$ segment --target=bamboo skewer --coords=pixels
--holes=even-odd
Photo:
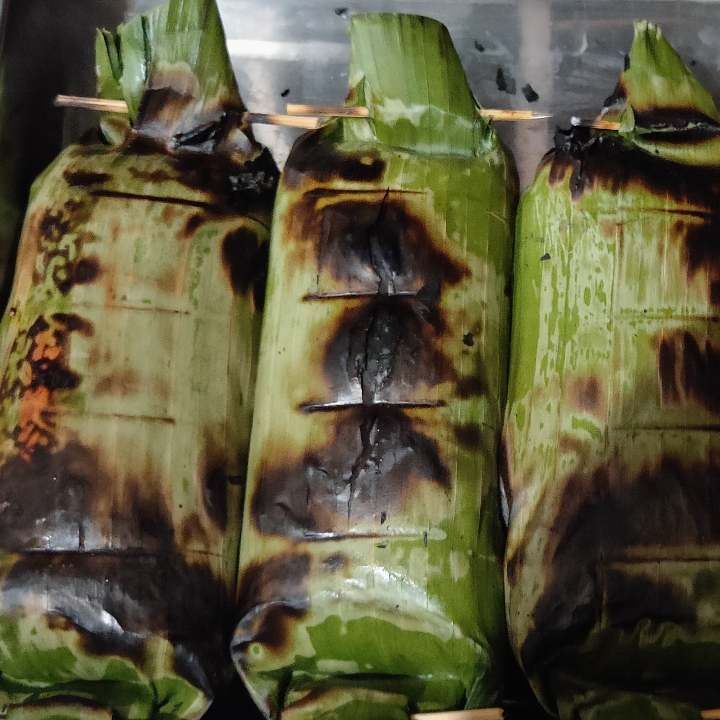
[[[321,105],[309,105],[288,103],[286,106],[286,112],[292,116],[303,115],[310,116],[331,117],[335,116],[340,117],[358,117],[365,118],[370,116],[370,112],[368,108],[363,106],[343,106]]]
[[[310,129],[317,129],[320,125],[320,119],[316,117],[297,117],[289,115],[256,113],[252,112],[245,112],[244,119],[250,123],[256,123]]]
[[[358,106],[348,107],[344,106],[287,104],[287,115],[246,112],[243,118],[248,122],[311,129],[316,129],[320,123],[319,117],[348,117],[365,118],[371,116],[368,107]],[[58,95],[55,99],[55,105],[61,107],[75,107],[105,112],[125,114],[129,111],[126,101],[64,95]],[[522,110],[483,109],[478,110],[479,116],[499,121],[524,121],[551,118],[551,114]]]
[[[503,720],[504,716],[503,712],[501,708],[486,708],[488,709],[467,710],[426,713],[418,713],[411,715],[411,720]],[[701,713],[703,720],[720,720],[720,709],[703,710]]]
[[[104,112],[128,114],[128,107],[126,102],[121,100],[110,100],[77,96],[57,95],[53,104],[60,107],[74,107]],[[320,123],[319,118],[307,117],[295,117],[286,115],[245,112],[242,118],[250,123],[268,124],[273,125],[295,127],[306,129],[316,129]]]
[[[371,116],[368,107],[360,106],[309,105],[288,103],[286,107],[287,115],[302,115],[332,117],[359,117],[363,118]],[[541,113],[525,110],[506,110],[481,108],[477,111],[479,116],[501,121],[521,121],[545,119],[552,117],[552,114]]]
[[[57,95],[54,101],[55,106],[62,107],[74,107],[106,112],[125,114],[128,112],[128,107],[126,102],[122,100],[112,100],[97,98],[62,95]]]
[[[428,713],[418,713],[411,715],[411,720],[503,720],[504,715],[501,708],[487,708],[485,709],[451,711]]]

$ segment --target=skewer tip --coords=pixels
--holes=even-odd
[[[498,121],[526,121],[546,119],[551,118],[553,114],[547,113],[540,113],[528,110],[494,109],[482,108],[478,110],[479,117],[486,117]]]
[[[577,116],[572,116],[569,123],[574,127],[585,127],[594,129],[609,130],[613,130],[615,131],[620,130],[621,124],[618,122],[605,121],[600,119],[592,120],[581,118]]]

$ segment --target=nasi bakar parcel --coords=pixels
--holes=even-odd
[[[446,28],[434,20],[410,15],[354,15],[351,26],[350,94],[346,105],[369,108],[370,118],[337,118],[297,141],[283,171],[275,211],[241,550],[240,615],[232,646],[233,659],[257,703],[269,718],[322,720],[328,718],[404,719],[413,711],[487,706],[497,701],[507,657],[501,567],[503,540],[499,508],[496,460],[506,379],[510,269],[517,182],[512,160],[478,110]]]
[[[111,33],[98,34],[97,57],[101,95],[127,101],[130,115],[104,118],[105,139],[69,146],[34,184],[22,237],[0,361],[0,705],[27,717],[127,719],[198,718],[234,673],[228,650],[235,595],[242,492],[248,446],[268,236],[277,170],[242,121],[243,107],[232,72],[218,13],[213,0],[173,0]]]
[[[617,131],[578,128],[557,135],[555,149],[544,158],[534,182],[521,200],[518,217],[508,410],[505,429],[510,503],[510,529],[506,560],[509,633],[519,659],[544,705],[565,720],[699,719],[701,709],[720,708],[720,216],[720,117],[711,98],[654,25],[638,22],[630,55],[603,119],[620,123]]]

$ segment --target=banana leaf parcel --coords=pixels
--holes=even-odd
[[[711,98],[654,25],[639,21],[635,27],[635,39],[604,119],[621,123],[618,132],[578,129],[557,135],[555,149],[546,156],[519,207],[508,407],[505,432],[511,512],[506,568],[510,636],[520,661],[546,706],[568,720],[700,718],[700,709],[720,707],[720,484],[720,118]]]
[[[257,145],[242,120],[243,107],[230,66],[218,13],[213,0],[175,0],[109,33],[98,34],[98,66],[102,94],[127,100],[130,119],[107,117],[102,124],[111,140],[69,146],[34,184],[23,232],[2,347],[0,398],[0,701],[10,718],[197,718],[235,672],[228,652],[235,594],[243,486],[248,446],[267,244],[277,170],[267,152]]]
[[[231,648],[235,662],[257,703],[269,718],[406,718],[409,711],[480,706],[495,702],[507,653],[502,590],[502,532],[498,500],[496,457],[506,380],[510,267],[517,185],[513,163],[486,121],[481,118],[446,28],[434,20],[410,15],[358,15],[352,18],[349,106],[369,107],[372,118],[338,118],[296,142],[282,175],[274,217],[269,276],[241,549],[240,618]]]

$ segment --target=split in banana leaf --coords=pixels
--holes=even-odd
[[[69,146],[35,183],[24,226],[0,361],[0,705],[23,717],[161,719],[199,717],[235,674],[227,650],[233,623],[239,537],[270,220],[277,174],[269,154],[256,144],[240,117],[243,107],[231,71],[217,10],[212,0],[175,0],[132,21],[115,35],[101,33],[97,39],[101,91],[115,97],[119,87],[133,109],[132,124],[104,126],[111,141]]]
[[[714,103],[655,26],[640,21],[629,58],[605,117],[622,122],[619,133],[578,129],[558,135],[556,149],[545,158],[530,189],[522,197],[518,214],[510,378],[505,432],[511,516],[506,562],[509,633],[519,659],[545,705],[564,719],[700,718],[700,709],[720,707],[717,671],[720,661],[720,378],[720,244],[717,216],[720,205],[720,127]]]
[[[499,516],[496,458],[506,380],[509,280],[517,183],[514,165],[489,124],[481,118],[446,28],[436,21],[412,15],[354,15],[351,27],[350,104],[369,107],[371,118],[338,118],[296,142],[284,170],[276,204],[241,552],[240,615],[232,646],[235,662],[254,698],[268,717],[322,720],[339,717],[379,720],[407,718],[410,712],[493,705],[500,693],[507,659],[501,572],[503,537]]]

